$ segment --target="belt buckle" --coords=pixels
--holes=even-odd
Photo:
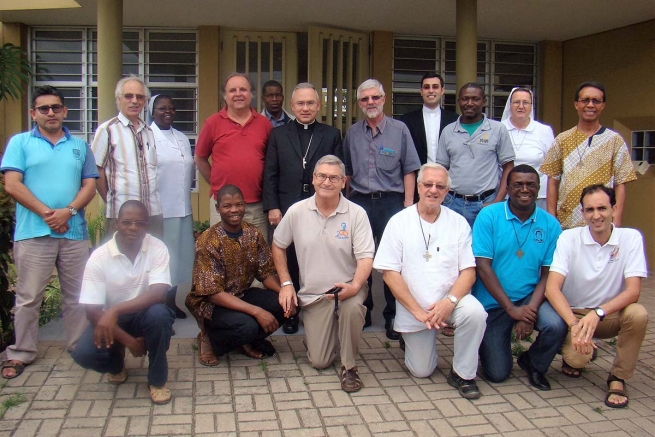
[[[382,195],[382,193],[380,192],[373,192],[375,193],[371,193],[371,199],[373,200],[377,200],[381,199]]]
[[[302,191],[306,193],[309,193],[310,191],[309,184],[303,184],[302,187]]]
[[[477,195],[463,195],[465,201],[477,201],[479,200],[479,196]]]

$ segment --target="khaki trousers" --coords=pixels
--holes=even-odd
[[[603,339],[618,336],[616,347],[616,355],[611,370],[611,374],[621,379],[628,379],[633,376],[641,346],[645,336],[648,319],[647,310],[640,304],[634,303],[627,306],[623,310],[606,316],[603,321],[598,324],[593,337]],[[562,347],[562,358],[573,368],[582,368],[591,361],[592,354],[581,354],[573,350],[571,332],[569,331]],[[573,309],[574,314],[580,319],[593,309]]]
[[[62,307],[68,351],[72,353],[77,342],[88,325],[84,305],[79,305],[79,300],[84,270],[89,253],[88,240],[72,240],[45,236],[15,242],[13,251],[17,274],[15,315],[14,313],[15,343],[7,348],[7,358],[29,364],[37,357],[38,327],[39,314],[45,288],[52,276],[55,266],[57,270],[63,300]]]
[[[310,364],[315,368],[322,369],[331,365],[340,351],[341,363],[347,370],[355,367],[361,335],[365,320],[366,308],[363,303],[369,291],[367,282],[356,295],[348,299],[339,301],[339,319],[337,320],[334,314],[334,301],[322,297],[308,305],[302,307],[302,315]]]

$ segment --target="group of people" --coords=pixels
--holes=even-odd
[[[408,370],[416,377],[429,377],[437,367],[436,333],[449,326],[454,330],[454,358],[447,380],[464,398],[477,399],[478,356],[485,379],[502,383],[512,371],[511,333],[523,340],[538,332],[537,340],[516,360],[536,389],[550,390],[545,373],[560,350],[564,375],[578,377],[596,349],[593,339],[618,335],[617,355],[609,376],[605,404],[616,409],[629,404],[624,381],[633,375],[647,323],[646,311],[637,301],[646,265],[640,232],[619,227],[625,198],[625,183],[636,179],[625,142],[598,121],[605,103],[605,90],[598,82],[583,82],[574,95],[580,123],[555,139],[551,128],[534,120],[532,91],[523,87],[512,90],[501,123],[487,118],[483,111],[487,103],[483,87],[471,82],[457,93],[461,117],[440,108],[445,85],[439,73],[427,73],[420,84],[424,107],[397,120],[384,115],[385,92],[379,81],[369,78],[357,88],[357,102],[365,117],[344,133],[317,121],[322,98],[312,83],[297,84],[291,95],[292,115],[283,111],[284,93],[278,81],[266,82],[261,92],[265,108],[260,114],[251,107],[254,90],[246,74],[234,73],[223,83],[224,108],[207,119],[198,138],[193,160],[185,136],[172,128],[175,110],[170,96],[150,98],[151,127],[139,118],[150,92],[141,79],[131,76],[120,80],[115,91],[120,115],[100,125],[91,148],[71,135],[62,124],[66,112],[62,94],[48,86],[34,92],[31,112],[36,128],[11,139],[2,162],[7,191],[18,201],[15,257],[18,270],[16,344],[9,348],[2,377],[15,378],[36,356],[36,321],[44,285],[56,264],[62,283],[69,352],[81,366],[106,373],[109,383],[122,384],[128,377],[124,364],[125,347],[135,356],[149,355],[148,382],[153,403],[169,402],[166,356],[175,315],[175,285],[192,282],[185,304],[199,324],[198,361],[205,366],[218,366],[220,357],[236,349],[256,360],[276,354],[268,337],[281,326],[290,334],[298,330],[298,313],[302,313],[308,360],[315,368],[327,368],[340,356],[341,389],[352,393],[364,387],[356,364],[361,331],[371,324],[373,267],[383,274],[385,302],[383,313],[387,338],[401,341]],[[188,200],[193,162],[211,187],[211,227],[200,236],[193,251]],[[97,189],[106,202],[110,240],[87,258],[83,210]],[[68,173],[53,197],[52,182],[38,175],[52,159],[67,160],[61,168]],[[85,311],[90,327],[81,323]]]

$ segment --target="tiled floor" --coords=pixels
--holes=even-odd
[[[547,375],[553,387],[552,391],[540,392],[529,386],[524,373],[516,365],[511,379],[501,384],[478,383],[483,395],[479,400],[469,401],[461,398],[445,379],[452,357],[452,339],[439,336],[439,369],[428,379],[417,379],[410,376],[403,363],[403,353],[396,342],[388,342],[378,322],[375,330],[364,333],[360,351],[359,369],[366,388],[350,396],[341,390],[335,367],[320,372],[308,365],[302,335],[271,337],[279,355],[264,361],[252,360],[234,353],[214,368],[203,367],[194,359],[194,339],[174,338],[169,351],[170,377],[168,383],[175,397],[169,405],[153,406],[148,397],[145,375],[146,359],[128,358],[128,382],[118,387],[107,384],[104,376],[78,367],[64,350],[62,340],[41,341],[38,359],[19,378],[10,381],[0,392],[0,401],[16,393],[21,393],[27,401],[8,410],[0,423],[0,436],[156,436],[173,435],[196,436],[464,436],[476,435],[531,436],[655,436],[655,328],[650,324],[635,377],[629,381],[630,406],[625,410],[611,410],[604,405],[605,379],[613,357],[613,347],[601,341],[598,360],[588,366],[580,379],[568,379],[559,373],[561,359],[557,357]],[[641,301],[655,315],[655,279],[644,281]],[[193,321],[188,319],[184,324],[175,324],[179,336],[194,337]],[[57,328],[53,325],[47,329],[51,335]]]

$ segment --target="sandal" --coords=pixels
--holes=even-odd
[[[198,355],[198,360],[200,364],[204,366],[213,367],[219,364],[219,359],[214,355],[213,349],[209,340],[207,336],[200,332],[197,337]]]
[[[157,387],[148,385],[150,392],[150,396],[151,400],[154,404],[161,405],[168,403],[172,397],[171,393],[166,384],[161,387]]]
[[[455,327],[451,325],[449,325],[444,327],[443,326],[442,331],[443,335],[449,337],[454,337],[455,331]]]
[[[363,387],[363,383],[359,375],[356,366],[348,370],[342,365],[340,375],[341,383],[341,387],[344,392],[350,393],[359,391]]]
[[[561,371],[564,376],[575,379],[580,378],[582,370],[582,369],[575,368],[569,365],[566,361],[562,360],[562,366]]]
[[[26,365],[25,363],[15,360],[7,360],[2,365],[2,377],[5,379],[13,379],[21,375]],[[5,369],[14,369],[14,375],[5,375]]]
[[[256,340],[251,343],[252,348],[264,355],[264,357],[272,357],[276,355],[276,350],[272,343],[265,339],[260,340]]]
[[[125,383],[127,379],[128,375],[128,371],[124,365],[123,368],[120,372],[116,374],[108,373],[106,375],[107,381],[111,384],[115,385],[119,385]]]
[[[251,358],[256,359],[263,359],[265,355],[261,352],[252,347],[252,345],[248,344],[247,345],[243,345],[238,347],[238,350],[245,355]]]
[[[625,381],[611,374],[610,374],[607,380],[608,390],[605,397],[604,402],[606,406],[617,409],[620,408],[624,408],[629,404],[629,399],[625,391]],[[612,403],[608,401],[611,395],[616,395],[620,396],[625,397],[624,401],[620,403]],[[609,388],[611,382],[618,382],[622,383],[623,387],[622,389],[613,389]]]

